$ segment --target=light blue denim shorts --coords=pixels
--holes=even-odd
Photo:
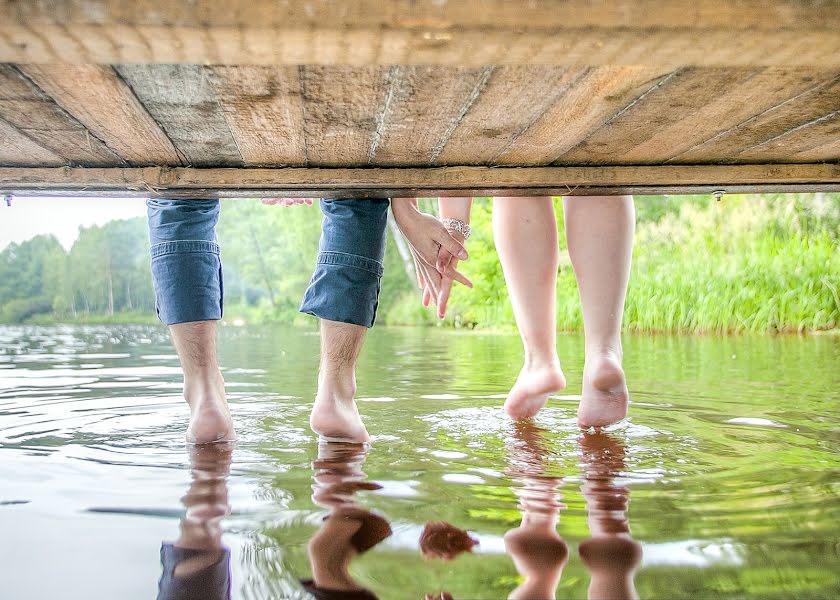
[[[219,218],[220,204],[216,199],[196,200],[148,199],[147,203],[151,248],[151,268],[156,298],[156,310],[161,321],[168,325],[186,322],[221,319],[223,312],[223,276],[219,245],[214,231]],[[314,273],[299,311],[324,319],[371,327],[375,320],[384,265],[388,200],[322,199],[320,205],[324,216],[319,251]]]
[[[378,306],[380,283],[384,270],[388,200],[364,199],[321,199],[320,206],[324,216],[318,256],[314,273],[299,311],[324,319],[371,327],[374,323]]]

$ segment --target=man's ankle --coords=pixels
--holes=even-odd
[[[319,373],[318,383],[319,387],[319,391],[326,391],[337,395],[342,398],[347,397],[351,398],[355,396],[356,388],[355,371],[351,368],[332,369],[322,369]]]

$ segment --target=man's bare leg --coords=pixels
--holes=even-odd
[[[208,443],[233,441],[236,437],[225,394],[224,381],[220,371],[217,357],[216,334],[216,321],[196,321],[171,325],[170,332],[174,345],[179,357],[184,375],[184,396],[190,408],[191,418],[186,437],[189,443]]]
[[[583,379],[582,399],[578,411],[578,424],[582,427],[602,427],[616,422],[626,417],[629,397],[622,365],[621,326],[631,261],[635,221],[633,196],[592,196],[588,197],[564,197],[567,244],[579,287],[584,322],[586,355]]]
[[[553,205],[550,197],[513,198],[496,197],[493,206],[493,227],[496,244],[525,353],[524,365],[505,403],[505,410],[514,419],[532,418],[546,403],[549,394],[563,389],[566,384],[556,351],[556,286],[559,255],[557,231]]]
[[[338,441],[360,443],[369,442],[370,438],[358,412],[354,399],[356,389],[355,372],[357,360],[364,341],[366,328],[362,326],[321,319],[321,359],[318,384],[318,390],[310,418],[310,425],[313,431],[326,441]]]

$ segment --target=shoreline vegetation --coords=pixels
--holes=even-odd
[[[840,194],[728,195],[719,203],[707,196],[637,196],[637,234],[625,315],[626,333],[725,334],[758,333],[840,333]],[[157,324],[148,263],[148,237],[144,218],[85,228],[68,253],[53,236],[39,236],[23,243],[10,245],[0,255],[0,324]],[[218,234],[225,266],[225,322],[230,325],[279,322],[306,326],[312,319],[296,311],[316,260],[321,213],[314,207],[265,207],[255,200],[224,201]],[[473,235],[467,246],[472,258],[462,265],[464,273],[476,283],[473,291],[459,286],[453,291],[448,319],[439,323],[433,312],[421,307],[411,265],[393,238],[400,233],[391,226],[378,317],[379,324],[441,326],[486,331],[515,331],[515,323],[492,239],[490,200],[477,200],[472,217]],[[556,198],[561,253],[558,275],[558,329],[564,333],[582,330],[578,293],[563,234],[562,206]],[[424,199],[423,209],[432,212],[437,203]]]

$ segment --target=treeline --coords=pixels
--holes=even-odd
[[[625,321],[628,330],[688,332],[791,331],[827,330],[840,327],[840,194],[727,196],[721,203],[707,197],[641,197],[637,199],[638,227]],[[154,321],[154,300],[149,269],[147,226],[142,217],[83,229],[69,253],[50,235],[9,246],[0,255],[0,322],[113,321]],[[317,207],[265,207],[255,200],[224,201],[218,232],[225,269],[226,319],[298,322],[311,321],[296,310],[310,279],[318,250],[321,216]],[[492,237],[490,200],[478,200],[472,214],[473,235],[467,244],[472,258],[461,266],[476,285],[474,290],[457,287],[450,302],[450,316],[445,324],[464,327],[514,327],[515,323]],[[437,324],[434,313],[421,307],[409,259],[391,229],[377,321],[392,324]],[[558,328],[570,331],[581,330],[582,322],[574,274],[565,251],[558,272]],[[556,200],[561,249],[566,248],[560,199]],[[435,210],[434,201],[422,201],[425,210]]]
[[[41,235],[20,244],[11,244],[0,255],[0,319],[5,322],[21,322],[41,314],[72,318],[93,314],[113,316],[124,311],[151,311],[154,307],[148,264],[148,236],[144,219],[113,221],[103,226],[82,228],[79,237],[68,253],[53,235]]]

